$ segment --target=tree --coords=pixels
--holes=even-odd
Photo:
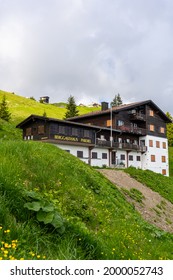
[[[78,112],[80,111],[77,110],[77,106],[75,102],[75,98],[74,97],[70,95],[69,99],[68,97],[68,102],[66,107],[67,111],[66,111],[64,119],[70,118],[71,117],[78,116]]]
[[[173,146],[173,123],[172,124],[171,122],[170,124],[169,122],[167,125],[167,132],[168,144],[169,146]],[[171,118],[169,119],[172,120],[172,122],[173,122],[173,120],[173,118],[169,112],[166,113],[167,117]]]
[[[112,108],[114,106],[119,106],[123,104],[123,102],[119,93],[117,94],[119,95],[115,95],[115,96],[112,102],[111,103]]]
[[[32,95],[31,97],[28,98],[32,100],[35,101],[36,101],[36,100]]]
[[[44,109],[43,116],[43,117],[47,117],[47,114],[45,110]]]
[[[6,99],[6,97],[7,96],[3,95],[2,102],[0,104],[0,118],[8,122],[9,122],[9,121],[11,117],[11,113],[9,111]]]

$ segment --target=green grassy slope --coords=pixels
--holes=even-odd
[[[164,177],[164,176],[160,174],[156,174],[156,173],[149,170],[145,170],[145,171],[140,169],[136,169],[132,167],[130,167],[124,171],[126,171],[128,173],[134,178],[140,182],[144,184],[149,187],[156,192],[158,192],[163,197],[173,203],[173,180],[172,176],[168,177]]]
[[[11,116],[11,120],[9,124],[0,120],[0,140],[1,138],[8,139],[14,139],[14,135],[15,135],[15,139],[21,139],[21,132],[20,130],[16,130],[15,126],[20,122],[32,114],[41,115],[41,117],[45,111],[48,118],[49,117],[62,119],[64,116],[67,108],[60,107],[54,106],[56,105],[46,104],[41,104],[40,102],[11,93],[2,91],[0,89],[0,103],[4,94],[5,94]],[[99,108],[91,107],[79,107],[78,106],[79,114],[83,114],[97,110],[99,110]]]
[[[11,259],[15,258],[34,259],[44,258],[49,259],[173,259],[173,235],[161,231],[144,221],[131,205],[127,203],[122,194],[107,180],[102,175],[92,168],[71,155],[49,144],[33,142],[11,141],[4,141],[0,145],[1,164],[0,171],[0,236],[1,244],[0,259]],[[29,209],[24,206],[27,202]],[[27,191],[33,191],[29,194]]]
[[[173,177],[173,147],[169,147],[169,173],[170,177]]]

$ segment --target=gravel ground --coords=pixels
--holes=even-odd
[[[173,233],[173,204],[168,201],[161,196],[156,192],[152,191],[151,189],[135,180],[135,179],[131,178],[129,174],[119,170],[102,169],[97,170],[101,173],[114,184],[122,191],[122,188],[129,191],[134,188],[141,192],[144,197],[141,202],[131,198],[128,194],[124,194],[126,198],[130,203],[134,205],[135,209],[139,212],[144,219],[150,223],[165,231]]]

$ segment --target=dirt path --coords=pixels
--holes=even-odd
[[[173,204],[168,201],[161,196],[156,192],[153,191],[149,188],[130,177],[130,175],[122,171],[116,170],[102,169],[97,170],[102,173],[106,177],[122,191],[125,194],[126,198],[130,203],[134,205],[136,210],[141,214],[144,219],[153,224],[162,230],[167,231],[173,233]],[[136,196],[133,197],[133,189],[138,190],[137,194],[141,194],[142,199],[138,202]],[[124,188],[127,191],[123,191]]]

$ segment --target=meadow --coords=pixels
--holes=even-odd
[[[128,203],[118,189],[106,179],[96,170],[82,162],[75,157],[59,149],[53,145],[33,142],[12,141],[8,140],[0,144],[1,163],[0,170],[0,238],[1,242],[0,259],[123,259],[139,259],[173,259],[173,235],[160,230],[142,219],[133,206]],[[171,195],[171,187],[164,176],[161,182],[166,184]]]
[[[42,115],[45,111],[48,117],[63,118],[66,108],[53,105],[41,104],[37,101],[21,97],[11,93],[5,93],[9,108],[12,115],[11,121],[8,123],[2,120],[0,122],[0,219],[0,260],[27,259],[64,259],[75,260],[110,259],[131,260],[151,259],[164,260],[173,259],[173,235],[163,231],[144,221],[132,205],[127,202],[124,195],[111,183],[93,168],[87,165],[68,153],[50,144],[33,142],[23,142],[20,130],[15,128],[16,124],[32,114]],[[143,171],[130,168],[125,171],[138,180],[143,182],[173,203],[172,181],[173,171],[173,148],[170,148],[170,178],[147,171]],[[82,114],[99,108],[85,108],[79,108]],[[5,92],[0,91],[0,99]]]

